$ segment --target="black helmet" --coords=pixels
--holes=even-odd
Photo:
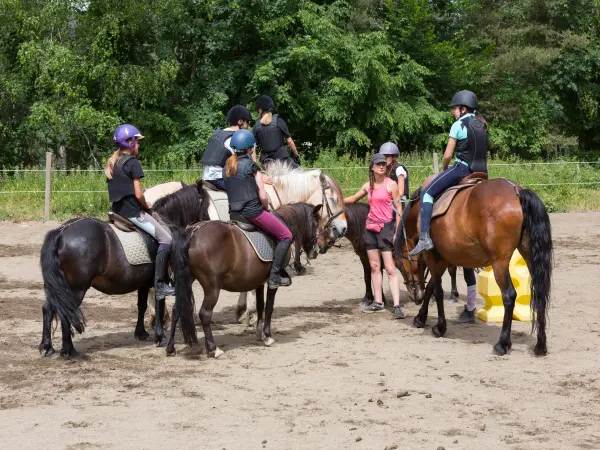
[[[228,111],[227,116],[227,120],[230,125],[237,125],[239,120],[251,121],[252,119],[251,114],[247,108],[241,105],[235,105]]]
[[[476,110],[478,107],[478,100],[476,94],[471,91],[464,90],[455,94],[452,99],[450,106],[452,107],[457,106],[465,106],[471,109]]]
[[[256,103],[256,107],[257,109],[261,109],[263,111],[272,111],[276,108],[275,107],[273,100],[268,96],[266,95],[262,95],[257,98]]]

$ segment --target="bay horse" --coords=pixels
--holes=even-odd
[[[197,342],[197,338],[194,317],[194,301],[192,291],[192,282],[197,279],[204,290],[204,297],[199,313],[200,320],[204,331],[207,354],[212,357],[219,357],[225,353],[216,346],[211,327],[212,313],[222,289],[232,292],[247,292],[255,289],[257,302],[258,318],[256,327],[257,337],[270,347],[274,342],[270,326],[277,289],[267,289],[266,309],[264,302],[264,285],[269,275],[271,263],[262,261],[242,231],[234,225],[219,221],[207,221],[188,228],[185,234],[176,231],[174,240],[173,267],[175,277],[176,299],[172,309],[171,333],[166,348],[167,355],[175,355],[175,333],[177,321],[181,318],[181,328],[186,345]],[[313,206],[302,203],[293,203],[279,208],[274,212],[288,227],[294,236],[301,234],[304,249],[308,254],[315,257],[318,252],[316,245],[319,212],[322,205]],[[264,327],[260,329],[264,311]]]
[[[511,327],[516,295],[509,271],[509,263],[515,249],[519,250],[526,262],[532,278],[531,287],[531,307],[534,313],[532,324],[532,333],[537,331],[537,342],[534,348],[534,355],[547,355],[546,326],[551,287],[553,248],[549,216],[541,200],[534,191],[522,188],[509,180],[499,178],[481,181],[473,187],[458,192],[445,215],[432,219],[431,234],[436,249],[421,254],[432,276],[426,288],[419,313],[414,319],[414,325],[422,329],[426,324],[430,297],[434,292],[438,311],[438,323],[431,329],[434,335],[439,338],[445,334],[447,327],[444,311],[441,277],[449,264],[470,268],[492,266],[495,279],[501,290],[505,312],[499,340],[492,348],[497,355],[504,355],[512,348]],[[400,255],[407,271],[411,270],[407,260],[407,252],[415,246],[418,240],[420,212],[420,187],[413,194],[403,213],[407,241],[402,233],[398,233],[395,245],[396,253]],[[422,282],[422,274],[417,271],[412,274]]]
[[[58,228],[50,231],[46,234],[41,251],[40,261],[46,298],[43,308],[43,332],[39,350],[42,356],[49,357],[55,354],[51,339],[51,322],[56,315],[60,318],[62,331],[62,347],[60,355],[68,359],[79,359],[80,355],[75,349],[72,342],[73,330],[83,334],[85,327],[85,321],[80,306],[87,291],[92,287],[108,295],[117,295],[138,291],[138,318],[135,330],[135,338],[145,340],[149,335],[144,328],[144,318],[149,290],[154,284],[154,264],[129,265],[118,237],[108,223],[94,218],[75,218],[64,223]],[[208,202],[202,189],[197,185],[185,185],[184,188],[157,201],[152,208],[172,229],[183,228],[207,217]],[[155,323],[155,343],[160,344],[164,336],[163,325],[164,299],[157,301],[157,319]],[[155,256],[158,245],[149,235],[142,233],[145,238],[152,258]]]

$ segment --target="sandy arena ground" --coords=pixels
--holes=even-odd
[[[268,348],[256,341],[254,331],[234,322],[235,294],[223,293],[214,315],[216,342],[227,353],[224,360],[207,359],[202,344],[186,350],[179,336],[178,355],[167,359],[163,348],[134,340],[136,294],[112,298],[91,290],[82,304],[89,325],[85,333],[74,338],[75,347],[89,359],[80,363],[40,357],[37,348],[41,338],[42,279],[37,261],[44,233],[57,224],[0,224],[0,448],[143,448],[280,449],[287,448],[418,449],[499,448],[530,449],[600,448],[600,269],[600,213],[553,215],[555,270],[548,342],[550,354],[544,358],[533,357],[529,323],[513,322],[513,350],[507,357],[492,356],[492,346],[498,339],[500,326],[479,322],[470,326],[450,323],[446,337],[436,340],[429,329],[414,329],[411,322],[418,309],[401,288],[408,318],[395,322],[389,313],[370,315],[358,313],[358,303],[363,294],[362,269],[348,242],[315,260],[307,276],[295,277],[292,288],[281,289],[275,304],[274,327],[275,346]],[[451,322],[464,306],[447,306],[447,316]],[[459,272],[459,290],[464,300],[465,285]],[[54,335],[55,349],[60,349],[60,329]],[[435,306],[428,322],[435,324]]]

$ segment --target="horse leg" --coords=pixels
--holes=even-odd
[[[256,290],[256,300],[257,316],[256,331],[256,335],[258,340],[263,340],[263,334],[262,328],[263,324],[264,302],[264,285],[260,285]]]
[[[138,289],[138,318],[134,334],[135,335],[135,339],[145,341],[149,336],[149,335],[145,328],[144,323],[144,319],[145,315],[148,305],[148,300],[149,288],[145,287]]]
[[[169,338],[166,345],[166,352],[167,356],[173,356],[177,353],[174,345],[175,341],[175,335],[177,323],[179,319],[178,313],[175,304],[173,304],[171,318],[170,333]]]
[[[502,328],[499,340],[493,347],[494,353],[501,356],[505,355],[512,348],[511,335],[511,330],[513,313],[517,294],[512,282],[509,270],[509,264],[510,258],[506,258],[498,261],[492,265],[495,279],[502,293],[502,299],[505,310]]]
[[[52,357],[56,352],[52,345],[51,336],[51,323],[55,313],[53,308],[47,299],[44,304],[42,309],[43,313],[43,329],[42,340],[39,346],[39,350],[42,357]]]
[[[236,316],[238,323],[243,323],[249,326],[248,320],[247,307],[247,292],[243,292],[239,294],[236,310]]]
[[[155,298],[155,305],[156,311],[154,331],[155,331],[155,343],[157,347],[163,346],[164,332],[163,326],[165,306],[165,297],[161,298]]]
[[[266,346],[270,346],[276,341],[272,338],[271,325],[271,320],[274,307],[274,302],[277,291],[277,289],[273,289],[267,288],[267,298],[265,310],[265,318],[262,339]]]
[[[306,274],[306,268],[302,266],[300,259],[301,255],[301,242],[295,240],[294,245],[294,268],[298,275],[302,275]]]
[[[447,328],[447,324],[444,311],[444,295],[442,285],[442,281],[441,276],[435,278],[435,299],[437,304],[438,314],[438,322],[432,329],[432,333],[438,338],[443,336],[446,332]]]
[[[365,255],[360,258],[363,268],[364,273],[365,291],[365,295],[361,301],[360,304],[361,307],[365,307],[370,305],[374,299],[372,288],[372,284],[370,264],[369,265],[368,257]]]
[[[427,325],[427,320],[429,304],[429,299],[431,298],[435,285],[433,278],[429,280],[425,290],[423,297],[423,301],[420,308],[419,313],[415,317],[413,321],[413,325],[418,328],[423,328]]]
[[[61,322],[62,336],[62,348],[60,354],[63,358],[70,360],[80,360],[84,358],[76,351],[73,345],[72,340],[72,335],[70,327],[65,324]],[[86,291],[73,291],[74,298],[78,304],[79,308],[80,306]]]
[[[450,294],[449,303],[454,304],[458,302],[459,295],[457,287],[456,275],[457,273],[457,267],[453,265],[449,265],[451,266],[448,266],[448,271],[450,275],[451,279],[451,290]]]
[[[213,310],[218,300],[220,289],[220,287],[212,286],[205,289],[203,302],[199,314],[200,319],[205,337],[205,344],[208,356],[218,358],[222,356],[224,352],[216,346],[212,332],[211,323]]]

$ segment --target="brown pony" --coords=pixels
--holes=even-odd
[[[187,345],[197,341],[194,317],[194,303],[192,291],[192,282],[197,279],[205,292],[199,315],[204,332],[207,354],[217,358],[224,353],[216,346],[211,329],[211,319],[221,288],[231,292],[247,292],[256,289],[256,294],[258,321],[256,326],[257,336],[269,347],[273,342],[270,325],[277,289],[267,289],[266,309],[264,302],[264,284],[268,278],[271,264],[260,259],[244,234],[234,225],[218,221],[199,222],[184,235],[176,232],[173,241],[172,267],[175,275],[176,299],[172,311],[171,333],[166,350],[168,355],[175,355],[174,338],[177,321],[181,317],[181,326],[184,339]],[[322,205],[313,206],[303,203],[293,203],[279,208],[274,212],[288,227],[295,239],[300,233],[305,253],[314,258],[318,255],[317,239],[319,215]],[[264,328],[260,329],[264,309],[265,313]]]
[[[436,337],[444,336],[446,329],[441,278],[449,264],[471,268],[492,266],[496,282],[501,290],[505,313],[499,341],[493,347],[496,354],[505,355],[511,348],[511,327],[516,294],[509,272],[509,263],[515,249],[519,250],[527,264],[532,277],[531,290],[531,306],[535,316],[532,326],[532,332],[537,331],[537,343],[534,349],[536,355],[547,355],[546,332],[547,313],[550,297],[553,248],[549,216],[542,202],[534,191],[523,188],[505,179],[484,180],[473,187],[458,192],[446,214],[432,220],[431,235],[436,248],[422,255],[432,277],[426,288],[420,311],[414,319],[414,325],[419,328],[425,327],[427,319],[429,300],[434,290],[438,311],[438,324],[431,330]],[[418,240],[420,207],[420,187],[412,196],[403,213],[406,235],[406,242],[403,233],[397,233],[396,251],[403,259],[405,270],[411,270],[406,253],[415,246]],[[413,272],[414,276],[421,280],[422,274]]]

